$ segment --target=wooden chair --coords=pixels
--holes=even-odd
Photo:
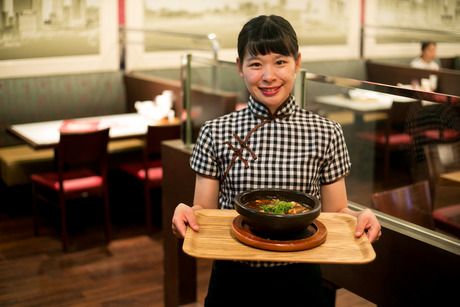
[[[425,145],[424,148],[425,157],[427,164],[431,193],[434,199],[439,194],[438,189],[445,187],[449,188],[457,193],[453,193],[455,198],[460,189],[460,184],[456,184],[452,182],[443,180],[440,176],[442,173],[460,170],[460,141],[444,143],[436,143]],[[456,235],[460,238],[460,200],[452,198],[449,204],[440,207],[433,210],[433,215],[436,227]],[[446,189],[443,194],[448,194]]]
[[[70,199],[82,198],[95,195],[101,197],[104,203],[105,236],[108,243],[111,239],[111,230],[107,180],[107,148],[109,137],[109,128],[101,130],[87,132],[65,133],[61,132],[59,143],[55,151],[55,162],[57,166],[57,171],[31,175],[33,191],[34,223],[34,231],[37,236],[39,232],[38,209],[38,200],[49,202],[57,202],[60,212],[62,246],[64,251],[68,250],[69,243],[67,229],[67,225],[66,202]]]
[[[438,143],[434,143],[428,144],[424,146],[424,152],[425,156],[426,164],[428,171],[431,192],[433,197],[433,199],[436,194],[436,187],[439,185],[449,185],[449,183],[441,180],[440,175],[447,172],[452,172],[456,170],[460,170],[460,141],[454,141],[456,142]]]
[[[357,135],[360,139],[371,142],[374,144],[377,149],[383,149],[383,175],[384,185],[389,184],[390,164],[390,154],[394,151],[409,150],[412,144],[412,135],[406,131],[405,127],[409,117],[421,107],[421,101],[407,102],[402,102],[394,101],[388,113],[388,117],[383,128],[375,131],[369,131],[359,132]]]
[[[375,193],[372,196],[372,204],[373,208],[385,213],[427,228],[434,229],[434,223],[432,215],[432,208],[430,192],[428,181],[422,181],[414,184],[408,185],[393,189]]]
[[[152,233],[152,214],[151,193],[151,189],[161,187],[163,175],[161,160],[161,141],[180,138],[180,125],[170,125],[168,126],[149,126],[147,131],[146,140],[143,153],[143,161],[123,164],[120,167],[121,170],[142,183],[144,190],[145,218],[146,226],[148,233]]]

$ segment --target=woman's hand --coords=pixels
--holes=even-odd
[[[181,203],[176,207],[172,220],[172,231],[175,236],[180,239],[184,238],[187,226],[189,226],[195,231],[199,231],[199,227],[196,219],[194,211],[202,208],[198,206],[191,207],[185,204]]]
[[[361,237],[365,232],[368,238],[371,243],[379,239],[381,235],[381,227],[375,215],[369,208],[359,212],[348,209],[348,203],[346,193],[345,180],[342,178],[331,184],[321,186],[321,194],[322,210],[326,212],[340,212],[349,214],[357,218],[357,224],[355,232],[355,237]]]
[[[365,232],[371,244],[380,238],[381,234],[381,227],[374,213],[370,209],[366,209],[358,213],[357,218],[357,223],[355,233],[355,237],[361,237]]]
[[[195,231],[199,231],[199,227],[195,215],[194,211],[201,209],[217,209],[218,205],[219,185],[219,180],[202,176],[197,173],[195,183],[195,191],[193,203],[194,203],[193,208],[185,204],[181,203],[175,209],[172,221],[172,230],[174,235],[179,238],[184,238],[187,226],[191,227]]]

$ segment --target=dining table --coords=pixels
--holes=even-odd
[[[109,134],[110,140],[140,137],[146,134],[149,125],[180,125],[180,120],[177,118],[154,120],[142,115],[138,113],[125,113],[123,114],[105,115],[101,116],[78,118],[39,122],[19,124],[12,125],[8,127],[8,131],[22,140],[35,149],[51,148],[56,147],[59,142],[61,132],[83,132],[97,129],[110,128]]]
[[[392,108],[393,101],[404,102],[412,102],[416,99],[400,96],[373,92],[369,92],[369,94],[355,94],[351,91],[346,94],[341,94],[323,95],[315,97],[314,102],[324,106],[327,108],[335,110],[343,110],[352,111],[354,115],[355,123],[360,124],[364,123],[364,115],[372,113],[386,113]],[[427,105],[432,104],[432,102],[426,101],[422,101],[422,105]]]
[[[458,184],[460,184],[460,170],[456,170],[458,171],[449,172],[440,174],[440,176],[443,180],[451,182]]]

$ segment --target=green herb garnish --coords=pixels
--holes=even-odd
[[[265,213],[280,214],[287,214],[289,210],[293,208],[294,204],[290,202],[275,200],[270,204],[265,205],[261,205],[260,207]]]

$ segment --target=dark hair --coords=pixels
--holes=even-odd
[[[432,41],[422,41],[421,44],[421,50],[422,52],[426,50],[424,49],[426,49],[431,45],[435,45],[436,47],[436,42]]]
[[[292,26],[287,20],[280,16],[272,15],[268,16],[262,15],[252,19],[245,24],[239,34],[238,39],[238,56],[242,62],[247,51],[252,55],[265,55],[272,52],[288,56],[293,56],[296,60],[298,57],[298,43],[296,33]]]

